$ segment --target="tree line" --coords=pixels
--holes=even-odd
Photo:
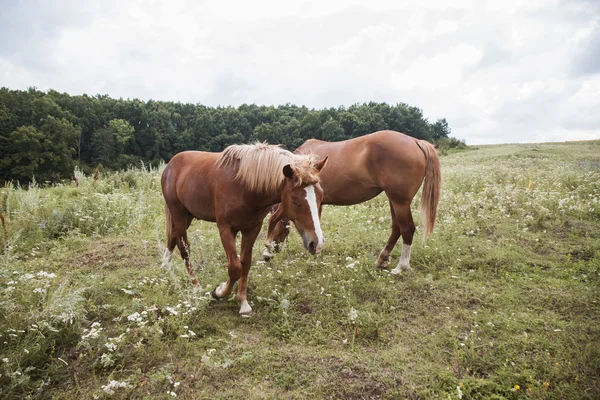
[[[184,150],[220,151],[232,144],[260,141],[283,145],[292,151],[310,137],[330,141],[345,140],[383,129],[391,129],[434,142],[454,140],[454,144],[465,144],[449,137],[450,129],[445,118],[430,124],[419,108],[402,103],[394,105],[373,102],[335,108],[315,109],[289,104],[277,106],[260,106],[253,104],[244,104],[238,107],[209,107],[199,104],[133,99],[117,99],[104,95],[71,95],[51,90],[46,92],[31,88],[27,90],[12,90],[0,88],[0,182],[11,180],[27,182],[34,178],[40,182],[54,182],[72,177],[76,164],[87,174],[100,164],[107,169],[120,169],[143,162],[153,164],[168,160],[175,154]]]

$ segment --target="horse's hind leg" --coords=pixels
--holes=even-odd
[[[398,223],[392,202],[390,200],[390,206],[392,225],[392,231],[388,240],[385,246],[381,252],[376,262],[376,266],[381,269],[387,269],[389,262],[391,253],[399,238],[401,234],[400,231],[400,227]]]
[[[188,212],[182,213],[172,214],[172,227],[170,235],[167,242],[167,248],[164,253],[168,257],[176,244],[179,250],[189,276],[191,277],[191,282],[196,288],[199,287],[199,282],[195,274],[189,258],[189,243],[187,233],[187,229],[190,225],[193,218]]]
[[[410,270],[410,257],[411,247],[415,230],[415,226],[410,207],[410,201],[402,202],[397,202],[393,201],[393,206],[402,237],[403,241],[401,256],[398,265],[390,273],[394,275],[400,274],[404,270]]]

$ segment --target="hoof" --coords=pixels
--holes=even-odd
[[[269,252],[265,251],[264,253],[263,251],[263,260],[266,262],[270,261],[273,257],[273,254]]]
[[[398,266],[391,271],[390,270],[391,275],[396,276],[401,275],[402,271],[407,272],[412,271],[412,268],[408,265],[406,266]]]
[[[217,299],[221,299],[217,296],[216,292],[217,288],[215,288],[211,293],[211,295],[213,298],[219,300]]]
[[[377,263],[376,266],[378,269],[383,270],[387,270],[387,269],[389,265],[389,263],[388,262],[385,262],[381,263]]]
[[[252,309],[246,300],[244,300],[243,302],[242,300],[241,306],[239,312],[240,316],[245,317],[245,316],[249,316],[252,312]]]
[[[387,269],[389,265],[390,257],[389,253],[385,252],[385,250],[383,250],[380,254],[376,262],[376,267],[379,269],[383,270]]]

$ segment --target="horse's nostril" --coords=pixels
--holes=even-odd
[[[314,252],[316,248],[316,243],[313,241],[312,240],[309,244],[308,248],[311,253],[315,253]]]

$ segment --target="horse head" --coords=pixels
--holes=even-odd
[[[295,224],[294,225],[302,237],[305,249],[311,254],[315,255],[320,252],[324,243],[324,238],[320,224],[320,211],[323,198],[323,190],[319,182],[319,173],[325,165],[327,161],[327,157],[319,161],[301,164],[288,164],[283,167],[283,173],[285,177],[285,186],[281,198],[282,216]]]

